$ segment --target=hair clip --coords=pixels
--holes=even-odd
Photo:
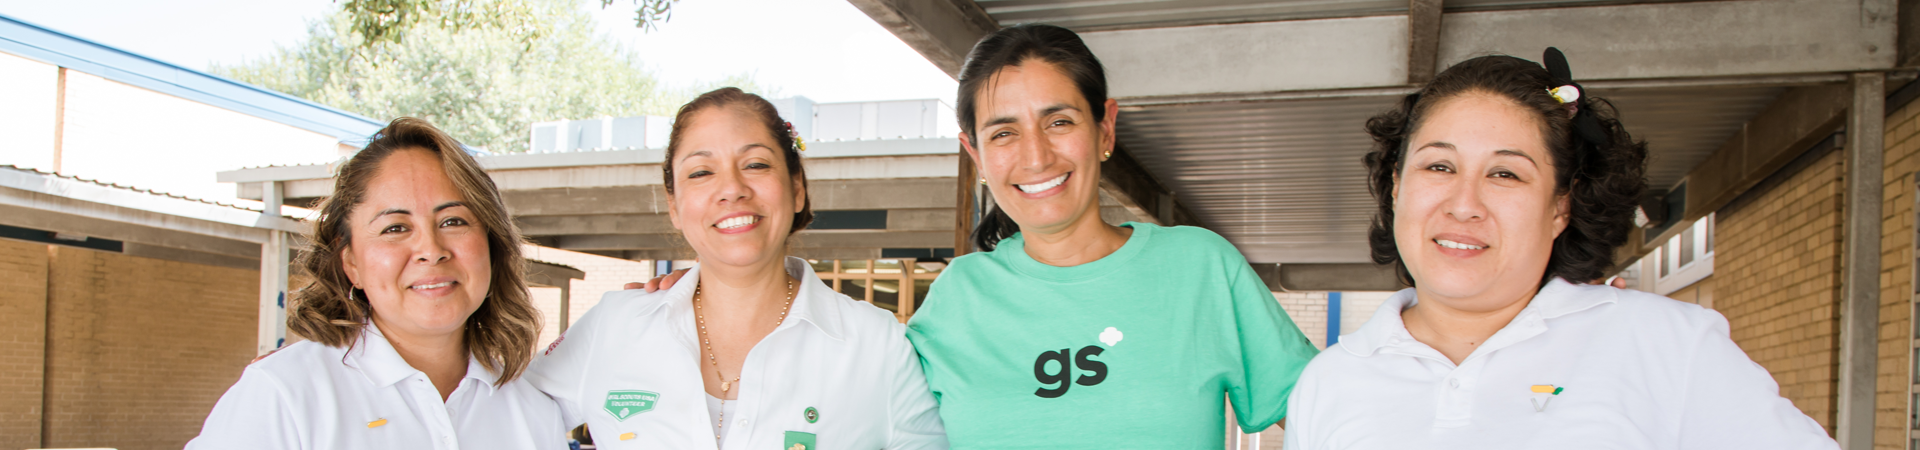
[[[1580,88],[1569,84],[1549,89],[1548,93],[1555,98],[1562,104],[1572,103],[1578,100],[1581,95]]]
[[[804,140],[796,134],[793,138],[795,146],[798,151],[802,152],[806,151],[806,146]]]
[[[806,151],[806,147],[804,141],[794,128],[790,122],[783,122],[783,125],[791,138],[793,139],[795,149],[800,152]]]

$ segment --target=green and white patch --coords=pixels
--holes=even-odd
[[[608,392],[604,409],[617,419],[621,421],[638,414],[652,410],[658,401],[658,394],[653,392],[636,390],[617,390]]]

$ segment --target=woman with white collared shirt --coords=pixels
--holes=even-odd
[[[806,261],[785,255],[792,235],[811,220],[799,140],[766,100],[732,87],[704,94],[681,108],[673,125],[663,167],[670,219],[697,255],[698,265],[668,291],[612,291],[532,363],[527,379],[558,402],[567,425],[586,423],[598,448],[737,449],[760,448],[802,449],[942,449],[948,447],[935,404],[902,325],[891,313],[837,293],[822,283]]]
[[[556,404],[518,377],[530,360],[539,325],[525,284],[519,236],[492,181],[456,141],[421,119],[400,118],[381,131],[336,173],[334,192],[321,204],[313,235],[299,263],[315,282],[291,295],[288,330],[307,338],[251,365],[218,402],[188,449],[270,448],[275,449],[565,449],[567,442]]]
[[[1820,426],[1782,397],[1772,377],[1729,339],[1727,321],[1717,312],[1647,293],[1586,284],[1603,276],[1612,262],[1613,249],[1626,242],[1638,198],[1644,190],[1645,143],[1631,140],[1608,101],[1583,96],[1559,50],[1547,49],[1546,66],[1507,56],[1478,57],[1455,65],[1366,125],[1378,145],[1365,157],[1379,210],[1369,235],[1376,263],[1396,265],[1411,288],[1396,293],[1360,328],[1310,362],[1291,398],[1285,437],[1288,449],[1709,448],[1837,449]]]

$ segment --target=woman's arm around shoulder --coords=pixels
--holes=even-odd
[[[666,291],[648,293],[637,289],[607,292],[598,303],[542,350],[527,368],[524,378],[531,386],[552,398],[559,407],[565,427],[571,428],[584,423],[587,412],[583,410],[583,387],[601,340],[596,338],[608,317],[626,317],[619,313],[638,307],[644,302],[660,302]]]
[[[943,425],[938,413],[938,406],[926,381],[919,357],[906,337],[904,325],[894,322],[889,324],[888,331],[884,336],[889,395],[888,406],[889,428],[888,449],[947,449],[949,445]]]

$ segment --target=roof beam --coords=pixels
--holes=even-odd
[[[1100,187],[1114,200],[1138,217],[1151,219],[1159,225],[1168,226],[1187,225],[1202,226],[1201,222],[1193,212],[1176,200],[1175,193],[1158,181],[1135,159],[1123,148],[1118,148],[1108,160],[1101,164]]]
[[[529,260],[527,263],[526,282],[533,285],[548,287],[568,287],[570,280],[585,278],[584,272],[576,268],[541,261]]]
[[[1394,265],[1384,265],[1368,263],[1290,264],[1270,264],[1256,263],[1252,266],[1271,291],[1282,292],[1338,291],[1397,291],[1406,287],[1399,279]]]
[[[1574,75],[1582,79],[1630,79],[1859,71],[1892,68],[1897,51],[1894,13],[1897,0],[1862,0],[1842,2],[1823,0],[1767,0],[1757,1],[1645,4],[1584,8],[1557,8],[1448,14],[1441,38],[1441,63],[1450,64],[1492,51],[1535,60],[1546,46],[1555,46],[1566,52],[1574,63]]]
[[[0,204],[0,224],[18,227],[82,235],[149,246],[192,251],[206,254],[245,259],[257,259],[259,255],[259,242],[264,241],[266,231],[234,225],[202,222],[180,217],[136,211],[125,211],[133,214],[117,217],[89,214],[84,211],[45,209],[35,206],[23,206]]]
[[[1760,0],[1756,1],[1670,3],[1447,13],[1433,23],[1415,24],[1412,16],[1380,16],[1090,32],[1081,34],[1106,66],[1112,95],[1128,105],[1164,97],[1267,95],[1298,91],[1331,91],[1404,88],[1415,78],[1415,25],[1437,28],[1435,67],[1444,67],[1481,54],[1508,54],[1536,60],[1545,46],[1557,46],[1572,56],[1576,76],[1583,80],[1636,80],[1715,77],[1747,77],[1883,70],[1894,66],[1896,44],[1893,0],[1866,0],[1838,3],[1825,0]]]
[[[1900,67],[1913,67],[1920,66],[1920,0],[1900,0],[1897,13],[1899,53],[1898,59]]]
[[[75,69],[110,80],[250,115],[259,118],[341,139],[362,139],[380,129],[385,124],[379,121],[293,96],[197,71],[100,44],[0,15],[0,51],[62,67]]]
[[[677,234],[681,232],[673,227],[667,214],[629,214],[537,215],[522,215],[513,217],[523,236],[643,234]],[[952,209],[927,207],[912,209],[887,209],[886,231],[949,231],[953,225],[954,213]],[[815,209],[816,212],[828,210]]]
[[[957,79],[961,68],[972,46],[989,33],[1001,27],[971,0],[848,0],[856,7],[917,51],[937,67]]]
[[[1442,0],[1409,0],[1408,22],[1409,37],[1408,84],[1419,84],[1430,80],[1437,72],[1437,62],[1442,14]]]
[[[953,243],[951,233],[944,231],[914,231],[900,232],[830,231],[804,230],[798,233],[790,246],[796,248],[947,248]],[[654,250],[678,250],[684,248],[684,240],[676,233],[654,234],[578,235],[555,236],[535,238],[535,242],[543,246],[573,251]]]

